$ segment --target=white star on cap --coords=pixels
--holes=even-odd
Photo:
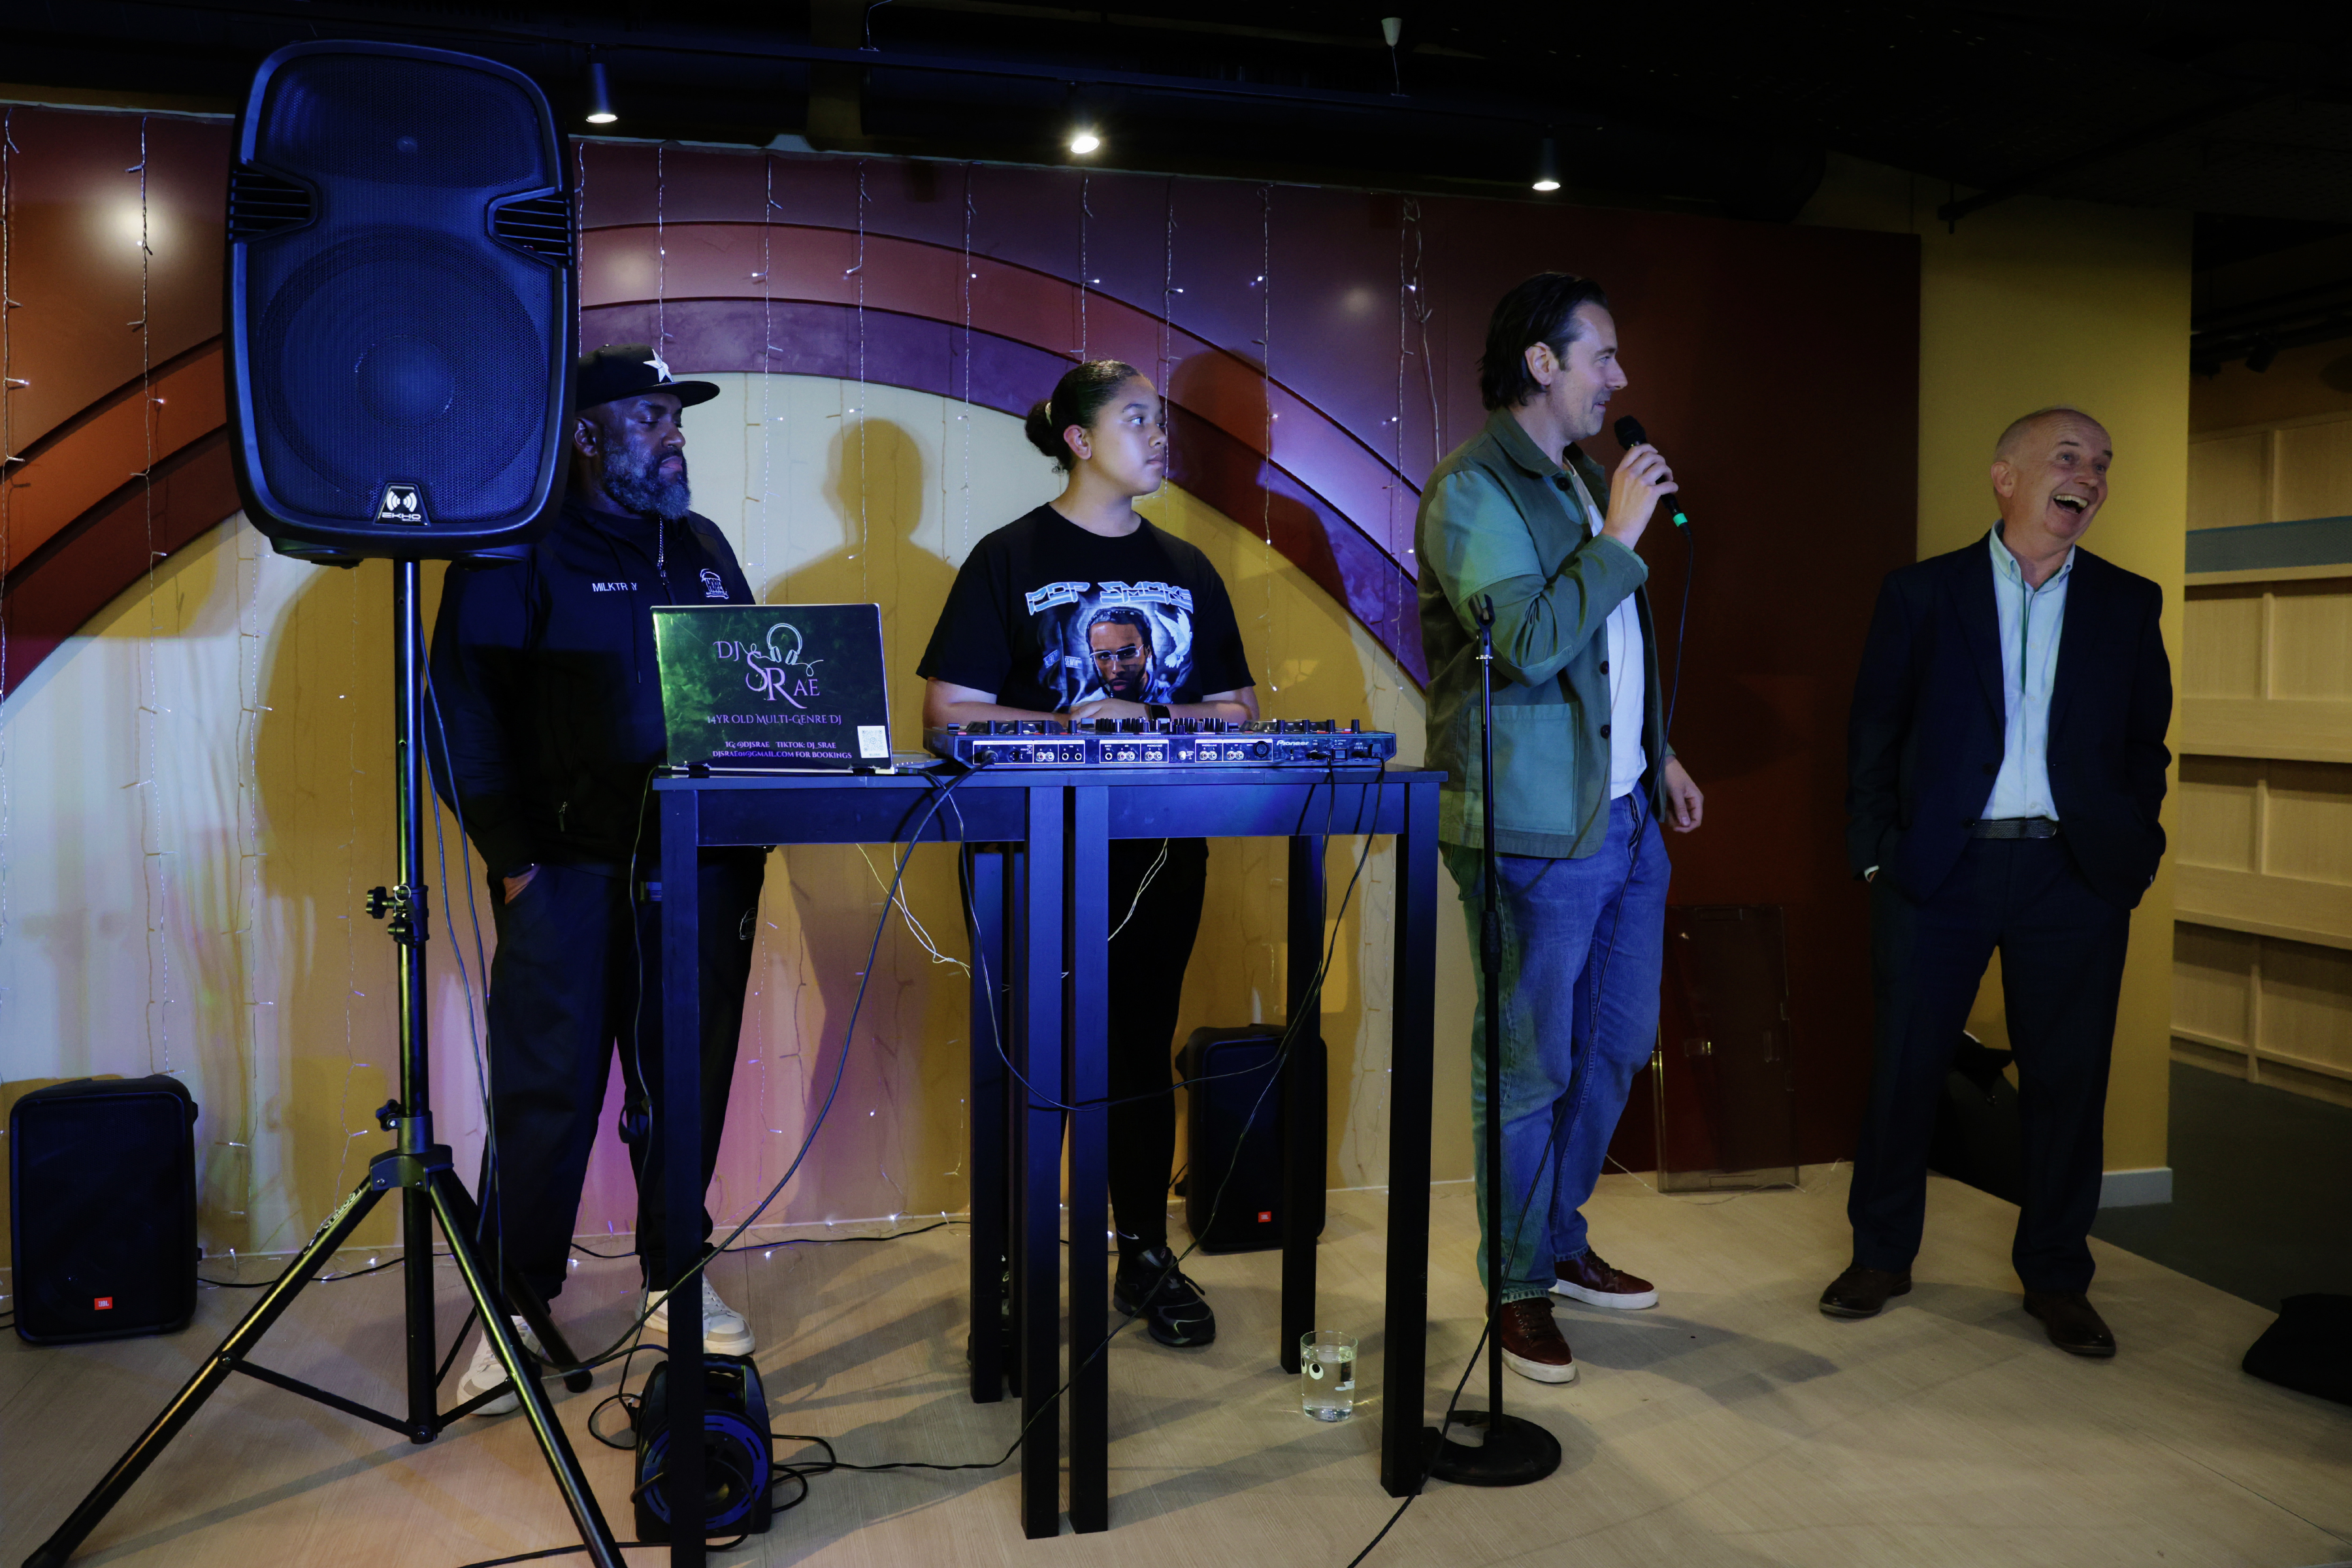
[[[662,383],[670,383],[673,379],[672,374],[665,361],[656,351],[651,358],[645,362],[649,367],[655,369]]]

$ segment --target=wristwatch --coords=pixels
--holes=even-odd
[[[1163,703],[1145,703],[1148,719],[1156,721],[1165,721],[1170,720],[1171,716],[1171,706]]]

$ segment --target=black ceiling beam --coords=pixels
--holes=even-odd
[[[2251,357],[2258,349],[2266,348],[2273,352],[2352,338],[2352,314],[2339,312],[2307,325],[2289,330],[2234,332],[2214,335],[2215,342],[2197,337],[2190,342],[2190,366],[2196,374],[2213,374],[2224,363]]]
[[[2319,285],[2207,311],[2191,318],[2192,334],[2222,334],[2261,330],[2290,321],[2352,307],[2352,278],[2342,278]]]
[[[489,24],[448,12],[383,13],[373,7],[246,4],[230,5],[169,4],[163,9],[233,20],[283,24],[313,37],[321,26],[428,39],[444,47],[462,39],[542,48],[593,49],[609,60],[635,54],[721,59],[750,59],[965,77],[1022,79],[1256,102],[1375,110],[1521,124],[1533,129],[1553,126],[1606,128],[1591,111],[1495,97],[1477,99],[1355,91],[1117,70],[1071,63],[905,53],[773,40],[733,30],[702,42],[659,35],[647,28]]]
[[[2228,100],[2180,113],[2088,150],[2048,163],[1964,197],[1941,205],[1936,216],[1949,225],[1987,207],[2030,192],[2051,180],[2094,166],[2259,106],[2285,100],[2297,95],[2267,87],[2238,94]]]

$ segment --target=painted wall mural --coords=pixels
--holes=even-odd
[[[1916,524],[1918,269],[1911,237],[1549,205],[1048,168],[1015,168],[587,141],[573,149],[583,240],[582,341],[653,341],[677,374],[742,376],[746,407],[789,381],[849,386],[837,429],[897,441],[866,409],[894,388],[963,434],[1021,414],[1079,358],[1123,357],[1160,382],[1174,422],[1170,506],[1263,563],[1268,606],[1318,593],[1361,636],[1353,654],[1309,658],[1269,637],[1252,647],[1281,712],[1418,724],[1413,515],[1430,468],[1480,424],[1475,370],[1491,300],[1528,272],[1552,267],[1600,277],[1617,305],[1634,410],[1675,458],[1697,529],[1685,626],[1686,540],[1655,531],[1644,543],[1662,629],[1688,662],[1675,743],[1710,795],[1707,830],[1676,845],[1675,902],[1772,902],[1787,908],[1806,1157],[1842,1153],[1859,1108],[1868,1005],[1863,919],[1838,859],[1843,707],[1877,576],[1910,556]],[[277,638],[332,639],[371,569],[302,590],[244,525],[214,534],[237,509],[223,424],[220,281],[229,126],[217,119],[15,108],[0,121],[0,694],[15,715],[51,659],[131,591],[213,593],[186,612],[235,619],[243,717],[258,751],[315,731],[263,717],[299,673]],[[929,625],[903,552],[872,585],[909,661]],[[122,665],[130,689],[76,684],[144,714],[171,706],[151,660]],[[916,1163],[952,1166],[953,1108],[926,1104]],[[1387,1113],[1369,1079],[1335,1114],[1334,1150]],[[28,760],[0,735],[0,839],[56,829],[6,812],[5,775]],[[940,542],[949,563],[1006,515],[974,514],[967,493],[961,535]],[[147,777],[173,767],[160,718],[139,731]],[[7,845],[0,842],[0,943],[26,938],[7,921]],[[869,481],[889,458],[863,448],[839,467]],[[244,583],[247,599],[297,606],[278,624],[218,584]],[[1622,1142],[1629,1163],[1648,1147],[1633,1117]],[[745,475],[744,492],[768,515],[770,487]],[[1344,651],[1355,635],[1323,629],[1315,647]],[[147,847],[151,879],[173,852]],[[923,1207],[955,1196],[932,1182]]]

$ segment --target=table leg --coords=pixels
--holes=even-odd
[[[1386,1408],[1381,1444],[1381,1484],[1390,1497],[1412,1496],[1422,1484],[1422,1436],[1426,1349],[1433,1031],[1433,982],[1439,864],[1436,840],[1438,794],[1434,782],[1405,784],[1404,823],[1397,837],[1397,884],[1391,1014],[1388,1238],[1385,1330],[1381,1395]]]
[[[1293,1037],[1279,1089],[1282,1138],[1282,1261],[1278,1360],[1285,1373],[1298,1372],[1300,1337],[1314,1328],[1317,1288],[1316,1244],[1325,1221],[1327,1136],[1326,1051],[1320,1030],[1321,994],[1317,976],[1326,942],[1325,837],[1309,836],[1290,838],[1288,858],[1286,1015]]]
[[[1001,1401],[1008,1373],[1003,1333],[1008,1252],[1007,1207],[1008,1079],[1004,1058],[1011,1049],[1006,933],[1006,851],[992,847],[964,851],[961,869],[971,922],[972,970],[968,1032],[970,1064],[970,1262],[971,1397],[976,1404]]]
[[[1028,1096],[1008,1068],[1003,1115],[998,1122],[1005,1149],[1005,1163],[1000,1184],[1005,1259],[999,1280],[1010,1309],[1003,1349],[1009,1391],[1017,1397],[1024,1388],[1024,1331],[1027,1322],[1026,1258],[1024,1198],[1028,1142]],[[1016,848],[1007,859],[1006,926],[1006,972],[1015,977],[1005,992],[1006,1047],[1013,1063],[1024,1062],[1025,1016],[1020,989],[1024,960],[1023,901],[1024,895],[1027,861],[1024,848]]]
[[[698,1252],[702,1239],[699,912],[699,793],[681,789],[661,795],[661,951],[663,994],[660,1114],[666,1147],[661,1179],[670,1277],[654,1282],[667,1288]],[[675,1568],[700,1568],[706,1560],[704,1452],[701,1443],[674,1440],[677,1433],[700,1433],[704,1428],[703,1326],[699,1277],[669,1297],[666,1428],[673,1435],[661,1483],[670,1506],[670,1561]]]
[[[1023,1431],[1021,1490],[1023,1531],[1030,1540],[1057,1535],[1060,1511],[1060,1411],[1056,1410],[1060,1293],[1060,1207],[1064,1029],[1065,789],[1055,784],[1026,790],[1026,845],[1019,905],[1019,1063],[1027,1087],[1021,1088],[1023,1132],[1015,1215],[1021,1234],[1018,1295]]]
[[[1070,1384],[1070,1513],[1074,1530],[1086,1533],[1108,1529],[1108,1109],[1098,1104],[1071,1114],[1068,1274]],[[1099,785],[1078,785],[1069,792],[1067,1081],[1072,1103],[1083,1106],[1108,1096],[1107,956],[1108,930],[1107,791]]]

